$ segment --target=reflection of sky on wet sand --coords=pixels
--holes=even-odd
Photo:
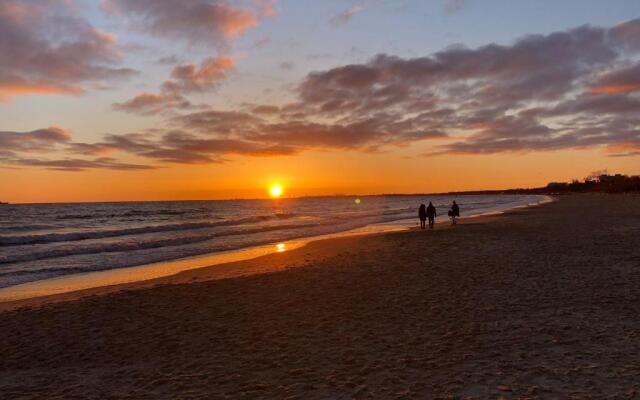
[[[272,244],[244,249],[228,251],[158,263],[132,267],[70,275],[44,280],[31,282],[6,288],[0,289],[0,302],[31,298],[35,297],[65,293],[81,290],[148,280],[174,275],[183,271],[252,259],[266,255],[293,250],[304,245],[318,238],[310,238],[290,241],[285,243]]]

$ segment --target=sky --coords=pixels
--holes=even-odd
[[[544,186],[551,181],[579,180],[594,171],[640,175],[640,3],[636,0],[522,0],[182,0],[2,0],[0,10],[0,202],[66,202],[248,198],[265,197],[274,182],[283,185],[286,196],[434,192]]]

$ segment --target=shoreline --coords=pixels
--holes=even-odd
[[[481,399],[490,398],[636,398],[640,393],[638,357],[640,353],[640,321],[636,316],[640,297],[640,196],[579,195],[565,197],[546,206],[515,210],[502,215],[468,221],[452,229],[419,230],[318,241],[292,251],[217,267],[196,269],[156,281],[151,285],[88,296],[79,301],[53,302],[47,299],[40,304],[0,313],[0,392],[8,398],[32,399],[53,398],[194,398],[246,399],[265,398],[400,398],[404,399],[449,398]],[[247,272],[279,271],[218,280],[216,274]]]
[[[194,279],[192,275],[198,276],[197,270],[214,269],[205,280],[214,280],[234,278],[251,275],[277,272],[289,268],[285,265],[272,265],[268,267],[258,268],[251,266],[267,257],[277,257],[280,253],[304,252],[307,247],[322,247],[321,254],[331,254],[332,247],[340,246],[340,241],[349,238],[391,234],[421,229],[414,227],[405,227],[393,222],[372,225],[337,233],[291,240],[282,243],[265,245],[202,255],[138,266],[68,275],[8,287],[0,289],[0,312],[27,307],[32,307],[57,302],[76,301],[88,296],[101,295],[127,290],[147,288],[162,284],[185,283],[191,280],[203,280],[202,276]],[[541,200],[535,203],[524,204],[497,211],[490,211],[460,218],[461,224],[489,222],[493,218],[551,203],[558,200],[551,196],[546,196]],[[447,217],[441,216],[447,219],[436,223],[437,230],[448,229],[451,224]]]

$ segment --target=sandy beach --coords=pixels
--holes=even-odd
[[[394,398],[403,399],[446,398],[597,398],[628,399],[640,397],[640,197],[636,195],[577,195],[561,197],[557,202],[487,218],[466,221],[452,229],[420,230],[319,241],[301,248],[246,261],[195,270],[152,281],[0,305],[0,399],[222,399],[290,398],[311,399]]]

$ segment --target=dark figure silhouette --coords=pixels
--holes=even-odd
[[[457,201],[453,201],[453,203],[451,209],[448,213],[452,221],[452,225],[456,225],[457,223],[456,217],[457,218],[460,216],[460,212],[459,207],[456,202]]]
[[[429,228],[432,229],[434,228],[435,220],[436,215],[437,217],[436,209],[433,205],[431,201],[429,204],[426,210],[427,217],[429,222]]]
[[[420,225],[421,229],[425,229],[426,227],[426,219],[427,217],[426,208],[424,204],[420,204],[418,215],[420,220]]]

